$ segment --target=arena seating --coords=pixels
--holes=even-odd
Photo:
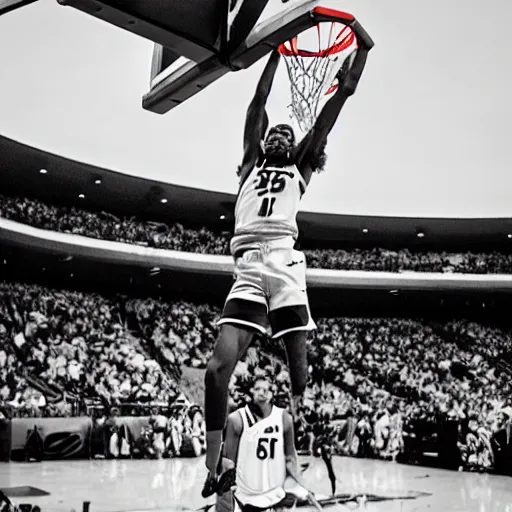
[[[317,332],[309,337],[310,380],[297,434],[303,451],[316,452],[326,440],[340,454],[408,459],[417,439],[435,436],[433,425],[454,420],[459,426],[458,444],[462,468],[485,470],[493,466],[491,435],[512,420],[510,375],[512,368],[512,333],[508,327],[500,328],[463,320],[438,322],[424,320],[357,318],[319,318]],[[98,406],[102,411],[172,406],[180,392],[180,377],[183,366],[204,370],[217,334],[216,321],[221,311],[210,305],[177,301],[169,303],[153,298],[138,299],[53,289],[10,281],[0,283],[0,416],[63,416],[79,414]],[[195,229],[152,222],[43,203],[38,200],[0,195],[0,217],[48,230],[164,249],[215,254],[229,254],[229,237],[204,228]],[[378,248],[345,250],[333,249],[306,250],[309,268],[401,272],[512,273],[512,255],[499,253],[461,253],[393,251]],[[237,367],[231,383],[231,405],[240,405],[245,399],[254,375],[269,375],[276,384],[276,403],[288,406],[289,382],[282,347],[261,339]]]
[[[0,217],[30,225],[38,228],[81,235],[100,239],[137,244],[164,249],[213,254],[229,254],[229,237],[220,233],[215,233],[205,227],[198,229],[191,229],[178,224],[168,225],[131,218],[119,218],[108,212],[95,213],[75,207],[64,207],[47,204],[28,198],[0,196]],[[425,272],[448,272],[482,274],[512,274],[512,255],[494,252],[482,253],[412,252],[406,248],[394,251],[381,248],[344,250],[338,249],[306,250],[309,268],[398,272],[406,271]]]
[[[460,444],[464,465],[487,468],[491,458],[481,455],[484,441],[508,419],[501,412],[509,405],[511,390],[509,372],[497,366],[496,361],[512,348],[512,331],[461,320],[441,323],[402,319],[330,318],[318,320],[318,332],[309,338],[310,383],[303,412],[303,427],[299,433],[306,450],[315,450],[315,441],[309,446],[308,440],[328,435],[341,453],[397,458],[403,451],[404,439],[418,428],[441,417],[454,418],[468,425]],[[60,400],[53,404],[37,402],[33,397],[33,382],[42,382],[50,389],[64,389],[67,396],[99,401],[109,406],[136,402],[170,404],[179,393],[179,378],[182,365],[203,369],[211,352],[217,331],[215,323],[220,311],[210,305],[181,302],[165,303],[155,299],[137,299],[44,288],[38,285],[2,282],[0,288],[0,408],[4,415],[61,415],[72,414]],[[275,382],[277,403],[287,405],[288,378],[280,347],[260,340],[260,347],[251,350],[236,369],[232,383],[232,402],[238,405],[245,395],[253,375],[270,375]]]

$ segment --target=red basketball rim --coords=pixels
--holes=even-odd
[[[301,48],[298,47],[298,36],[296,36],[287,42],[281,44],[278,48],[279,53],[286,57],[293,57],[291,56],[309,58],[323,58],[342,52],[351,46],[356,40],[356,35],[350,27],[344,26],[339,32],[331,45],[326,48],[315,51]],[[319,47],[321,42],[320,33],[320,24],[317,25]],[[331,22],[331,32],[334,30],[335,22]]]

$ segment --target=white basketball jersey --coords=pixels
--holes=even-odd
[[[306,190],[306,183],[295,165],[283,167],[265,165],[261,168],[254,168],[241,185],[235,208],[235,226],[234,235],[231,242],[231,250],[233,254],[243,245],[267,241],[267,240],[289,236],[296,239],[298,235],[297,216],[301,199]]]
[[[283,409],[274,406],[270,415],[256,422],[248,406],[238,410],[242,418],[243,424],[243,431],[239,441],[238,455],[237,459],[236,498],[244,505],[250,505],[261,508],[267,508],[276,504],[285,497],[284,484],[286,477],[286,465],[284,447],[283,418]]]

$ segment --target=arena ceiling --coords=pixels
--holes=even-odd
[[[192,188],[143,179],[100,168],[43,151],[4,137],[0,135],[0,190],[7,194],[32,197],[48,202],[94,210],[103,210],[129,217],[135,215],[151,220],[169,223],[177,222],[229,231],[232,225],[232,215],[235,199],[234,195]],[[323,214],[302,211],[299,215],[299,222],[304,245],[329,246],[334,242],[362,246],[413,247],[461,248],[488,247],[505,250],[512,244],[512,218],[499,218],[467,219],[391,217]]]

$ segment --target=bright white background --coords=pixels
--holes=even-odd
[[[512,45],[509,30],[512,8],[511,0],[326,0],[326,5],[353,12],[376,41],[357,94],[349,101],[329,140],[327,172],[315,178],[303,202],[303,210],[343,213],[421,216],[512,216],[512,125]],[[244,72],[232,73],[167,115],[159,116],[141,110],[141,96],[148,91],[152,44],[52,0],[42,1],[0,18],[0,134],[78,160],[132,174],[179,184],[236,193],[235,171],[241,155],[243,120],[263,62]],[[287,85],[279,79],[269,106],[272,122],[286,121],[275,115],[280,93]]]

